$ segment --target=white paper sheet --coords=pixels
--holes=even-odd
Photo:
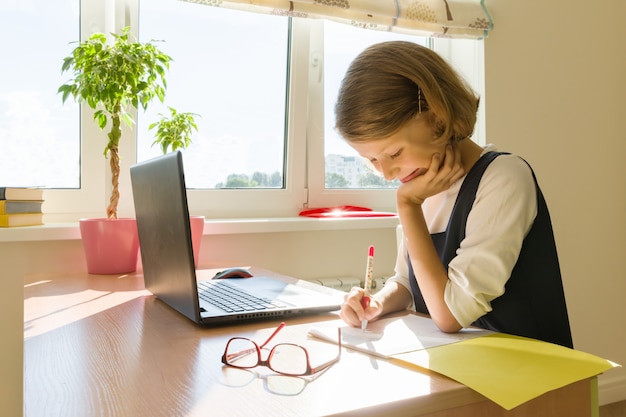
[[[416,351],[457,342],[494,333],[493,332],[481,329],[464,329],[457,333],[445,333],[437,328],[432,319],[408,313],[405,315],[386,318],[369,323],[365,333],[359,328],[347,326],[342,326],[342,344],[347,347],[386,358],[397,354]],[[309,330],[309,335],[331,342],[337,343],[337,326],[319,324]]]

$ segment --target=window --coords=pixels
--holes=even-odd
[[[73,103],[62,106],[60,95],[55,94],[64,79],[61,73],[62,58],[71,52],[70,42],[79,38],[79,3],[75,0],[60,0],[53,2],[3,2],[0,6],[0,53],[4,62],[0,79],[0,185],[13,186],[42,186],[50,188],[80,188],[79,163],[80,155],[79,106]]]
[[[320,138],[309,144],[310,160],[319,161],[324,160],[324,164],[310,164],[308,174],[309,203],[312,207],[340,205],[347,203],[372,207],[382,210],[395,210],[395,189],[397,181],[390,182],[386,181],[372,170],[362,158],[347,145],[334,128],[335,121],[334,108],[340,83],[350,63],[362,50],[375,43],[391,40],[406,40],[430,47],[445,57],[482,97],[484,89],[483,80],[483,42],[470,40],[429,39],[395,33],[371,31],[327,21],[313,21],[311,25],[312,41],[313,69],[310,80],[310,109],[309,138]],[[484,99],[481,98],[481,104],[474,140],[484,144]]]
[[[169,114],[167,106],[197,114],[198,133],[194,135],[192,144],[184,153],[187,188],[200,189],[233,188],[283,188],[286,129],[286,120],[289,20],[285,17],[242,12],[190,3],[161,0],[141,1],[139,19],[139,37],[141,41],[165,39],[159,47],[174,59],[167,75],[168,89],[165,104],[153,102],[147,112],[138,114],[138,161],[161,154],[159,147],[152,147],[153,136],[146,126],[159,119],[158,114]],[[166,19],[170,24],[162,25]]]
[[[168,76],[168,90],[164,105],[154,101],[146,112],[138,111],[136,129],[124,129],[121,147],[122,164],[120,216],[133,215],[128,167],[137,160],[144,160],[160,154],[160,149],[152,146],[152,132],[147,128],[171,107],[179,111],[197,113],[199,128],[191,148],[184,152],[190,211],[215,218],[294,216],[301,208],[346,204],[364,205],[380,210],[394,210],[395,190],[389,184],[377,183],[352,150],[334,133],[334,99],[347,65],[367,45],[392,38],[403,38],[422,43],[425,39],[354,28],[325,21],[252,14],[185,2],[158,0],[123,0],[98,3],[75,0],[64,0],[49,8],[27,9],[18,2],[0,16],[2,39],[0,49],[4,56],[22,56],[14,49],[42,51],[32,56],[48,63],[30,62],[25,70],[14,70],[0,80],[0,139],[3,151],[0,155],[0,182],[12,185],[35,181],[18,171],[24,167],[27,174],[46,170],[42,176],[52,188],[45,193],[47,221],[76,220],[80,217],[104,215],[110,181],[108,162],[102,156],[106,137],[92,121],[92,111],[83,106],[80,118],[78,106],[69,101],[63,105],[56,91],[67,75],[60,75],[61,60],[72,50],[71,41],[78,40],[79,21],[83,39],[94,31],[114,32],[129,24],[141,41],[163,40],[159,47],[174,58]],[[429,41],[455,64],[464,64],[459,68],[482,96],[482,42],[437,39]],[[19,102],[6,99],[24,94],[34,86],[44,93],[31,92],[41,100],[28,105],[27,112],[11,113]],[[484,135],[480,122],[475,137]],[[7,147],[12,156],[7,170]],[[50,25],[43,37],[41,26]],[[40,11],[46,18],[34,19]],[[22,42],[38,42],[37,47]],[[70,178],[65,184],[57,178]],[[63,155],[68,161],[57,160]]]

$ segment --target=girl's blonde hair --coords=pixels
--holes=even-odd
[[[376,44],[366,49],[352,62],[342,82],[335,108],[336,118],[336,128],[346,141],[355,142],[386,138],[398,131],[408,120],[420,113],[425,113],[437,136],[450,141],[457,141],[471,136],[475,125],[479,99],[470,87],[455,71],[452,67],[433,51],[415,43],[403,41],[393,41]]]

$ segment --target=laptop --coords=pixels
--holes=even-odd
[[[166,304],[198,324],[205,325],[226,324],[254,320],[318,314],[339,309],[343,299],[343,292],[306,281],[282,276],[255,276],[247,278],[212,279],[216,270],[196,270],[194,260],[182,155],[179,150],[132,166],[130,170],[145,285],[147,289]],[[225,305],[241,301],[241,297],[257,300],[243,302],[242,306],[234,307]]]

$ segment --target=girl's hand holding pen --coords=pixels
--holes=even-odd
[[[348,294],[344,298],[344,303],[341,305],[340,316],[348,325],[355,327],[360,327],[363,320],[373,321],[379,317],[383,310],[381,302],[371,295],[368,307],[364,309],[362,305],[362,300],[365,294],[364,289],[357,287],[353,287]]]

